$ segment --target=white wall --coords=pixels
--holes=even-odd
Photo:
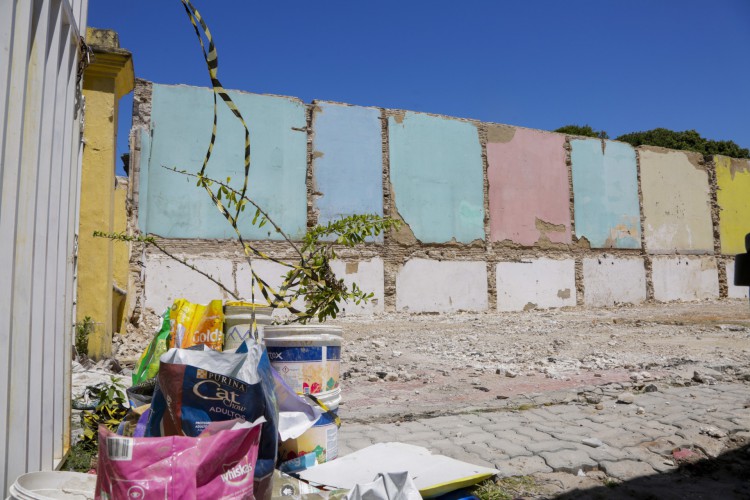
[[[496,271],[497,295],[497,310],[502,311],[519,311],[533,309],[557,308],[576,305],[575,264],[574,259],[557,260],[546,258],[524,260],[520,262],[502,262],[497,264]]]
[[[0,333],[0,364],[5,374],[0,380],[0,492],[4,493],[17,476],[28,471],[52,469],[62,458],[70,444],[70,364],[75,302],[74,292],[75,247],[78,213],[81,134],[76,85],[79,35],[84,31],[88,0],[5,0],[0,3],[0,235]]]
[[[340,305],[342,312],[347,315],[365,315],[384,311],[384,264],[381,258],[377,257],[372,259],[363,261],[347,261],[335,260],[330,264],[338,279],[343,279],[346,286],[350,287],[354,282],[361,289],[367,293],[373,293],[374,297],[367,302],[357,305],[353,302]]]
[[[588,306],[600,307],[626,303],[637,304],[646,300],[646,275],[643,258],[616,258],[610,255],[603,254],[595,258],[583,258],[584,304]]]
[[[676,301],[688,301],[715,298],[719,297],[718,270],[715,259],[711,257],[690,257],[686,256],[676,257],[659,256],[652,259],[652,275],[655,300],[663,302]]]
[[[204,304],[216,299],[229,299],[231,296],[225,292],[217,285],[204,276],[165,256],[163,257],[151,253],[145,260],[145,305],[159,315],[178,298],[185,298],[191,302]],[[187,260],[190,264],[212,276],[234,292],[235,286],[232,262],[226,259],[212,259],[205,258]]]
[[[398,272],[396,280],[396,306],[398,310],[416,312],[484,311],[488,308],[487,277],[485,262],[469,261],[441,261],[425,259],[410,259]]]

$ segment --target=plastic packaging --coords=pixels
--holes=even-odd
[[[134,369],[132,376],[132,385],[137,385],[156,376],[159,365],[159,359],[162,354],[168,350],[168,346],[170,331],[170,309],[166,309],[162,316],[162,326],[141,356]]]
[[[212,423],[197,437],[173,436],[168,437],[134,438],[122,437],[110,432],[102,425],[99,431],[99,458],[97,470],[96,499],[147,499],[151,498],[174,499],[239,498],[263,498],[255,488],[254,483],[261,430],[264,421],[262,418],[252,423],[236,420]],[[265,498],[270,498],[270,488]]]
[[[187,348],[202,344],[218,351],[222,351],[223,341],[223,308],[221,300],[214,300],[206,305],[192,303],[184,299],[176,299],[170,310],[170,320],[171,324],[169,340],[169,348]]]

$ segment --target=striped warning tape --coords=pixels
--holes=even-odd
[[[237,221],[243,208],[248,185],[250,162],[250,136],[248,127],[240,111],[218,79],[218,55],[209,28],[198,11],[189,0],[181,0],[197,36],[207,65],[213,90],[213,124],[211,138],[199,175],[198,184],[205,189],[220,212],[228,221],[236,233],[242,245],[250,266],[252,280],[251,299],[254,311],[256,282],[265,300],[273,307],[286,309],[300,319],[306,319],[312,316],[306,312],[296,309],[286,299],[287,291],[299,283],[301,275],[313,277],[308,269],[304,269],[304,261],[299,265],[290,264],[272,257],[245,243],[238,226]],[[216,140],[218,117],[218,101],[219,97],[242,124],[245,134],[244,161],[244,180],[235,215],[231,214],[211,188],[205,174]],[[257,275],[252,264],[253,257],[271,261],[293,269],[278,291]],[[253,332],[257,334],[257,325],[253,314]],[[205,36],[208,48],[204,42],[203,36]]]

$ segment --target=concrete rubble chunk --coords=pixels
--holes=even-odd
[[[704,434],[714,438],[718,438],[718,439],[726,437],[727,433],[712,426],[701,426],[699,430],[701,434]]]
[[[632,404],[634,401],[634,395],[627,391],[622,393],[617,397],[617,402],[623,404]]]
[[[582,439],[582,443],[586,445],[591,447],[596,448],[603,446],[604,444],[600,439],[596,438],[587,438],[583,440]]]

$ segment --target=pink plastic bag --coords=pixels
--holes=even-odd
[[[108,500],[121,499],[149,500],[154,499],[254,499],[253,482],[263,418],[252,423],[236,420],[211,423],[198,437],[174,436],[162,437],[126,438],[110,432],[102,425],[99,430],[99,458],[97,470],[96,499]]]

